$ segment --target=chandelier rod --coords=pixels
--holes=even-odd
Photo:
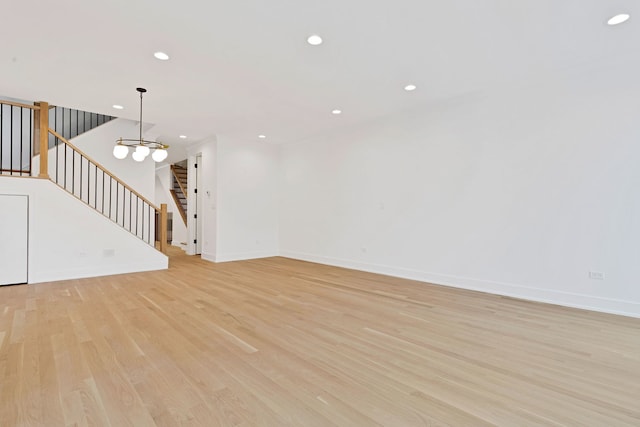
[[[139,88],[141,87],[135,89],[140,93],[140,124],[139,137],[140,145],[143,145],[143,139],[142,135],[143,131],[143,120],[142,122],[143,116],[143,95],[146,91],[146,89],[144,88]]]

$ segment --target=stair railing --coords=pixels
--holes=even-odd
[[[10,101],[0,100],[0,175],[35,177],[49,179],[74,196],[152,246],[159,242],[159,250],[166,254],[167,242],[167,211],[166,204],[156,206],[75,146],[56,130],[49,127],[49,104],[45,102],[38,102],[31,105]],[[39,168],[33,170],[33,157],[39,154]],[[94,119],[103,123],[109,116]]]
[[[49,179],[68,192],[106,217],[110,219],[152,246],[159,241],[161,251],[165,253],[167,242],[167,213],[166,204],[157,206],[114,175],[99,163],[75,146],[56,131],[49,129],[48,133],[54,137],[54,147],[49,150],[49,166],[48,171]]]
[[[0,100],[0,175],[23,176],[30,176],[33,153],[33,148],[34,116],[41,107],[34,105],[22,104],[22,103]]]

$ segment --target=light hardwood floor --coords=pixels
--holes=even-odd
[[[640,426],[640,320],[523,301],[280,258],[213,264],[173,251],[170,270],[26,286],[0,287],[0,426],[255,426],[587,426]]]

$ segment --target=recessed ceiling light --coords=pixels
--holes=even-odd
[[[335,110],[332,110],[332,114],[337,115],[338,115],[342,114],[342,110],[337,109],[333,109]]]
[[[123,110],[121,109],[125,108],[121,105],[114,104],[112,107],[115,109]]]
[[[187,137],[186,135],[180,135],[179,138],[184,139],[188,138]]]
[[[323,43],[323,39],[318,35],[315,35],[315,34],[308,37],[307,42],[311,45],[315,46],[319,45]]]
[[[608,25],[613,26],[618,25],[625,22],[630,18],[630,14],[619,14],[615,16],[614,16],[607,21]]]
[[[163,52],[159,51],[154,53],[154,57],[160,60],[161,60],[165,61],[169,59],[169,55]]]
[[[408,84],[410,85],[406,85],[404,88],[405,91],[413,91],[417,89],[417,86],[412,84]]]
[[[262,139],[266,139],[266,136],[264,135],[258,135],[258,138]]]

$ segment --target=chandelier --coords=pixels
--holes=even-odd
[[[124,159],[128,154],[130,147],[135,149],[131,156],[136,162],[141,162],[153,151],[152,157],[154,161],[161,162],[167,158],[168,154],[166,149],[170,146],[159,142],[144,140],[142,134],[143,130],[142,111],[142,104],[143,94],[148,91],[144,88],[135,88],[140,94],[140,131],[138,139],[123,139],[122,137],[117,140],[113,150],[113,155],[118,159]]]

